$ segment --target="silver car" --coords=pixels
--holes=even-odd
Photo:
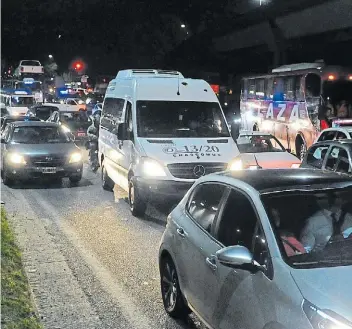
[[[260,171],[248,170],[209,175],[199,179],[169,216],[160,247],[159,261],[162,298],[166,312],[173,317],[183,317],[193,310],[208,327],[216,329],[313,329],[352,328],[352,179],[333,173],[304,169],[271,169]]]

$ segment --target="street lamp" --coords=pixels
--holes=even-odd
[[[49,59],[53,59],[53,55],[49,54],[48,58],[49,56]]]
[[[186,27],[185,24],[181,24],[181,28],[185,28]]]

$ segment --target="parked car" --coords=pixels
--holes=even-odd
[[[14,74],[18,77],[29,75],[38,74],[44,74],[44,68],[40,62],[41,61],[35,60],[21,60],[18,67],[16,69]]]
[[[338,127],[334,128],[329,128],[322,131],[318,137],[316,141],[317,142],[332,140],[348,139],[352,139],[352,127]]]
[[[63,126],[65,130],[69,133],[71,133],[76,142],[84,142],[88,139],[87,134],[87,129],[91,123],[88,116],[86,112],[59,111],[54,111],[47,121],[56,123]]]
[[[349,177],[327,172],[305,169],[269,169],[260,171],[253,170],[219,173],[205,176],[196,181],[184,198],[168,217],[167,225],[160,244],[159,263],[162,300],[166,311],[171,317],[182,317],[193,310],[209,328],[218,329],[275,329],[352,328],[352,288],[351,282],[352,262],[352,181]],[[345,215],[338,224],[324,214],[341,214],[342,209]]]
[[[7,115],[1,118],[1,132],[3,132],[7,125],[10,123],[17,121],[41,121],[39,118],[35,117],[19,116],[15,116]]]
[[[352,139],[347,139],[341,140],[319,142],[311,146],[301,164],[301,168],[311,168],[332,171],[352,175]]]
[[[80,181],[82,177],[83,164],[81,151],[68,136],[60,126],[54,123],[26,121],[28,122],[14,122],[9,124],[6,128],[1,137],[1,176],[5,185],[11,185],[15,180],[19,180],[42,177],[55,178],[59,178],[68,177],[72,183],[76,183]]]
[[[53,112],[58,111],[59,111],[59,108],[56,106],[45,105],[41,105],[37,104],[38,105],[33,105],[27,112],[26,116],[36,117],[40,119],[45,121],[50,117]]]
[[[78,98],[68,98],[61,101],[63,102],[60,103],[46,103],[46,105],[50,105],[58,107],[60,111],[65,111],[63,112],[72,111],[85,111],[86,109],[86,105],[84,101]]]
[[[249,169],[282,168],[299,168],[301,162],[295,155],[291,154],[291,150],[286,150],[276,137],[268,133],[256,132],[241,132],[239,137],[237,140],[237,144],[240,154],[237,159],[231,162],[230,167],[231,170]]]

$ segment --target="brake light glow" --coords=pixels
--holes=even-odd
[[[335,80],[335,76],[331,74],[328,76],[328,80],[333,81],[331,80]]]
[[[352,80],[352,75],[350,75],[348,79],[351,80]]]
[[[24,70],[24,69],[21,65],[20,70],[22,73]]]

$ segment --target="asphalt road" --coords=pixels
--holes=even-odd
[[[104,191],[100,185],[100,172],[93,174],[85,164],[83,180],[76,186],[71,186],[68,180],[63,180],[62,184],[34,183],[18,184],[11,188],[1,185],[2,199],[13,223],[19,243],[23,251],[25,265],[38,309],[46,328],[144,328],[204,328],[193,314],[186,322],[172,320],[164,312],[161,300],[157,259],[159,242],[164,229],[166,214],[151,208],[144,219],[137,219],[130,215],[125,193],[115,188],[114,192]]]

